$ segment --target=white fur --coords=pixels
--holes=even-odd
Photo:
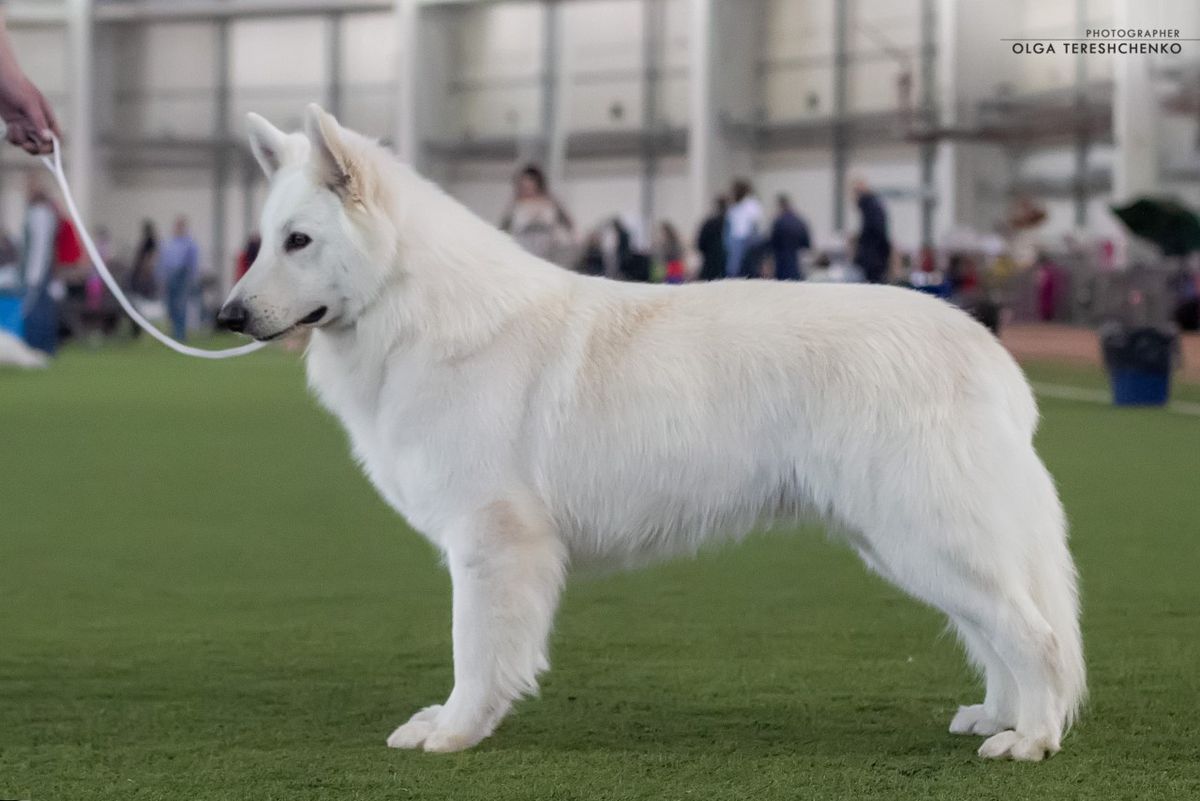
[[[944,302],[903,289],[742,281],[678,287],[633,285],[574,275],[535,258],[378,147],[312,107],[306,144],[255,119],[251,138],[273,181],[263,217],[261,255],[230,297],[249,308],[253,336],[270,337],[324,305],[330,311],[315,327],[307,357],[310,385],[348,430],[355,454],[382,497],[443,552],[453,580],[454,689],[443,704],[423,709],[391,735],[388,745],[442,752],[470,747],[492,733],[517,698],[535,691],[558,598],[569,565],[638,565],[813,512],[831,523],[877,573],[948,615],[986,679],[986,700],[955,715],[952,731],[988,735],[981,756],[1038,759],[1055,751],[1085,692],[1074,572],[1057,492],[1031,444],[1037,415],[1031,391],[1013,360],[984,328]],[[287,254],[281,244],[298,226],[314,240],[305,250]]]

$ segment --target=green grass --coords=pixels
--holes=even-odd
[[[1061,363],[1045,362],[1024,365],[1029,379],[1036,384],[1040,383],[1056,385],[1063,385],[1095,390],[1109,390],[1108,378],[1101,370],[1071,363]],[[1179,382],[1175,380],[1172,384],[1170,400],[1188,403],[1200,403],[1200,385]]]
[[[540,698],[524,702],[493,738],[467,754],[437,756],[388,750],[383,739],[416,708],[443,699],[451,684],[448,580],[430,549],[379,501],[352,463],[340,431],[307,397],[296,358],[276,351],[224,363],[197,362],[147,344],[97,353],[69,351],[45,374],[0,373],[0,798],[58,799],[633,799],[1180,799],[1200,796],[1200,528],[1197,524],[1200,418],[1047,399],[1039,445],[1063,490],[1082,576],[1092,701],[1061,754],[1042,765],[984,762],[973,755],[979,741],[945,732],[955,705],[982,695],[938,617],[864,572],[852,556],[815,533],[770,537],[638,573],[577,581],[569,587],[553,641],[553,665]],[[1065,368],[1039,367],[1038,381],[1091,381]]]

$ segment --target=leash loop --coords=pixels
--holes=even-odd
[[[164,345],[182,355],[206,359],[222,359],[248,355],[266,346],[266,342],[254,342],[230,349],[210,350],[192,347],[174,340],[147,320],[127,298],[100,255],[80,215],[69,186],[62,164],[61,146],[57,137],[51,134],[54,147],[52,156],[42,156],[41,161],[55,179],[80,238],[91,261],[109,290],[117,300],[122,308],[137,325]]]

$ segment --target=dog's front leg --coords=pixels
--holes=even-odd
[[[546,655],[547,641],[564,576],[566,558],[563,547],[549,526],[532,522],[532,516],[519,516],[509,504],[493,504],[471,527],[445,539],[453,589],[454,688],[445,704],[422,709],[388,738],[388,746],[400,748],[424,747],[426,751],[446,752],[467,749],[490,735],[517,699],[537,690],[537,675],[548,667]]]

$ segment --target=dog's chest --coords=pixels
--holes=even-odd
[[[428,372],[397,357],[373,363],[362,361],[314,341],[307,360],[308,382],[324,406],[339,419],[349,436],[354,455],[383,499],[429,538],[446,525],[446,495],[452,491],[450,476],[459,472],[454,469],[454,431],[446,422],[455,418],[451,402],[430,389]]]

